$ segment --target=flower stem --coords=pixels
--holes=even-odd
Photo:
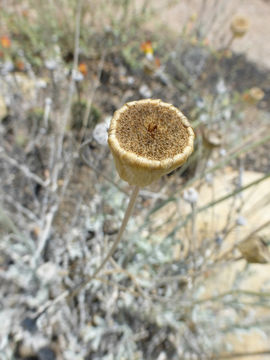
[[[122,238],[122,236],[127,225],[129,219],[132,213],[136,200],[140,188],[137,186],[135,186],[131,194],[128,206],[126,210],[125,215],[122,221],[122,223],[117,236],[111,248],[106,256],[100,265],[91,277],[95,277],[102,269],[109,260],[114,253],[116,249]]]

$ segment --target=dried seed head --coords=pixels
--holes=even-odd
[[[203,132],[203,140],[204,144],[206,147],[211,149],[219,147],[222,145],[222,136],[219,132],[214,130],[210,130],[204,129]]]
[[[240,251],[242,255],[246,260],[247,262],[252,263],[258,263],[262,264],[270,262],[270,252],[268,247],[266,243],[262,237],[260,236],[253,236],[243,241],[238,244],[238,248]]]
[[[169,173],[183,164],[191,154],[193,150],[194,133],[187,119],[180,111],[170,104],[165,103],[160,100],[155,100],[147,99],[128,103],[119,110],[115,112],[110,125],[108,143],[113,154],[117,170],[121,178],[132,185],[145,186],[149,184],[163,175]]]
[[[231,30],[235,38],[236,37],[242,37],[245,35],[249,28],[249,20],[245,17],[241,16],[237,16],[232,20],[231,25]]]

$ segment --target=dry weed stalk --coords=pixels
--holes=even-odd
[[[108,253],[100,265],[91,278],[93,278],[99,273],[110,258],[119,244],[132,212],[140,188],[148,185],[162,176],[174,170],[185,163],[193,151],[194,133],[186,117],[176,108],[170,104],[157,100],[146,99],[125,104],[122,108],[115,112],[110,124],[108,142],[113,155],[117,171],[120,177],[134,187],[130,199],[124,218],[117,237]]]

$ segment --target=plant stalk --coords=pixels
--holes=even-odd
[[[137,186],[135,186],[131,194],[128,206],[125,213],[122,223],[117,236],[111,248],[105,258],[104,258],[102,262],[91,277],[92,278],[94,278],[102,269],[112,256],[121,240],[126,227],[133,210],[136,200],[140,188]]]

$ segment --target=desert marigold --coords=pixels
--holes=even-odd
[[[78,66],[78,70],[85,76],[87,75],[88,71],[87,65],[84,63],[80,63]]]
[[[149,41],[142,42],[140,47],[141,49],[144,53],[145,54],[149,54],[153,55],[154,52],[151,41],[147,40]]]
[[[242,37],[245,35],[249,28],[249,21],[246,17],[242,16],[236,16],[232,21],[230,26],[234,37]]]
[[[186,117],[176,108],[173,105],[165,103],[160,100],[145,99],[128,103],[116,111],[111,121],[109,130],[108,143],[113,155],[116,167],[120,177],[131,185],[136,185],[142,187],[148,185],[159,178],[163,175],[169,173],[184,164],[193,151],[194,133]]]
[[[6,49],[7,49],[11,47],[11,41],[9,37],[5,35],[4,35],[0,37],[1,46]]]

